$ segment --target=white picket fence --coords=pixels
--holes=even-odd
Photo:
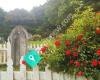
[[[13,62],[11,58],[11,46],[9,42],[8,40],[8,42],[1,46],[0,44],[0,52],[4,51],[5,52],[1,53],[0,54],[4,55],[2,57],[2,59],[0,58],[1,63],[3,64],[7,64],[7,71],[0,71],[0,80],[84,80],[86,79],[82,77],[75,79],[75,76],[71,76],[67,74],[59,73],[52,72],[49,70],[48,70],[47,66],[44,72],[43,71],[39,71],[38,65],[37,67],[32,70],[34,71],[26,71],[26,66],[22,64],[20,64],[20,70],[18,71],[13,71]],[[33,49],[37,51],[38,53],[40,51],[41,47],[45,46],[45,44],[40,44],[42,45],[28,45],[28,47],[30,50]],[[3,62],[2,60],[3,58]],[[90,80],[92,80],[91,78]]]
[[[6,64],[7,62],[7,57],[10,56],[11,58],[11,46],[9,41],[1,44],[0,45],[0,64]],[[40,49],[47,44],[41,44],[33,45],[29,44],[28,46],[28,50],[32,50],[32,49],[38,52],[39,53],[40,53]]]
[[[67,74],[57,73],[49,71],[51,70],[46,69],[45,72],[39,71],[38,67],[37,67],[32,70],[34,71],[15,71],[11,72],[7,71],[9,72],[5,71],[1,71],[0,74],[0,80],[75,80],[75,77],[76,76],[71,76]],[[85,80],[85,78],[81,77],[79,78],[76,79],[77,80]],[[92,80],[91,78],[90,80]]]
[[[6,42],[1,44],[0,45],[0,64],[6,64],[7,60],[7,52],[8,48],[7,47],[7,43]]]
[[[39,44],[35,45],[29,44],[28,46],[28,50],[32,50],[32,49],[38,52],[39,54],[41,49],[43,46],[46,46],[46,44]]]

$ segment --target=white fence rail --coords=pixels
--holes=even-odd
[[[7,60],[7,49],[8,51],[7,47],[7,43],[6,42],[2,44],[0,44],[0,64],[6,64]]]
[[[0,72],[0,80],[75,80],[75,77],[76,76],[71,76],[67,74],[57,73],[52,72],[49,70],[47,68],[45,72],[39,71],[38,70],[36,67],[33,71],[27,71],[23,72],[19,71],[13,71],[13,75],[12,72],[8,72],[4,71]],[[76,79],[77,80],[85,80],[85,78],[81,77],[79,78]],[[90,80],[92,80],[91,78]]]
[[[0,64],[6,64],[7,62],[7,58],[10,57],[11,57],[11,46],[9,41],[1,44],[0,45]],[[47,44],[34,45],[30,45],[32,44],[28,45],[28,50],[29,50],[33,49],[39,53],[41,48]]]
[[[39,44],[35,45],[29,44],[28,46],[28,50],[29,50],[33,49],[39,53],[41,48],[44,46],[46,46],[46,44]]]

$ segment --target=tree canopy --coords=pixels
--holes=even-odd
[[[0,8],[0,36],[7,38],[7,37],[12,29],[13,28],[17,25],[21,25],[25,27],[30,33],[35,34],[40,34],[43,38],[49,36],[49,35],[53,30],[57,28],[57,25],[61,25],[62,21],[64,21],[65,18],[66,20],[66,18],[70,13],[73,14],[75,13],[75,8],[77,8],[81,3],[81,2],[85,4],[84,6],[87,5],[91,5],[94,9],[95,12],[99,11],[100,5],[99,7],[100,3],[99,0],[48,0],[45,4],[38,7],[33,7],[33,9],[29,12],[23,9],[16,9],[9,12],[7,12]],[[70,25],[71,20],[70,22],[69,20],[69,23],[66,24],[69,24],[69,25],[65,26],[66,28]]]

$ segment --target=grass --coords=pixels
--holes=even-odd
[[[42,39],[37,41],[28,41],[28,44],[37,45],[45,44],[49,44],[53,43],[54,39],[44,38],[46,39]]]
[[[1,64],[0,67],[0,71],[7,71],[7,65],[5,64]],[[20,66],[14,66],[13,69],[15,71],[20,71]],[[28,66],[26,68],[27,71],[32,71],[32,68]]]
[[[5,64],[1,64],[0,67],[0,71],[6,71],[7,69],[7,65]]]
[[[20,66],[14,66],[14,71],[20,71]],[[26,71],[32,71],[32,68],[26,65]]]

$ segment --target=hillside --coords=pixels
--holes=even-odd
[[[57,26],[57,25],[61,25],[61,22],[67,17],[69,13],[74,13],[76,7],[78,7],[78,4],[73,4],[72,6],[71,1],[75,1],[73,0],[48,0],[45,4],[38,7],[35,7],[29,12],[23,9],[16,9],[12,11],[8,12],[7,12],[0,8],[0,35],[1,37],[5,37],[5,40],[13,28],[17,25],[21,25],[27,29],[31,34],[38,34],[42,36],[42,38],[44,38],[48,36]],[[99,0],[82,0],[85,5],[89,5],[93,6],[95,11],[99,11],[100,7],[100,5],[99,7],[100,3]],[[69,26],[71,21],[69,21],[65,27],[68,27]],[[80,2],[82,1],[80,0],[79,0]]]

